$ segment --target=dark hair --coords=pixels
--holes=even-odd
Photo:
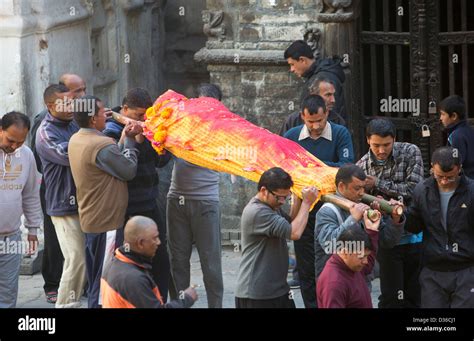
[[[284,51],[284,58],[286,59],[291,58],[295,60],[297,60],[301,57],[306,57],[310,59],[314,59],[313,51],[312,51],[310,47],[305,41],[301,40],[298,40],[294,42]]]
[[[459,152],[457,149],[450,146],[445,146],[437,149],[433,152],[431,160],[432,165],[439,165],[443,172],[448,172],[452,170],[456,166],[460,167],[461,161],[459,156]]]
[[[269,169],[263,173],[258,183],[258,191],[264,186],[268,191],[274,191],[280,189],[289,189],[293,186],[293,182],[290,175],[282,169],[278,167],[274,167]]]
[[[324,99],[321,96],[317,95],[309,95],[303,99],[301,106],[301,112],[304,112],[304,109],[307,109],[310,115],[317,114],[320,108],[322,108],[324,113],[325,111],[326,113],[326,107]]]
[[[374,251],[373,245],[367,232],[363,229],[361,227],[359,223],[354,223],[341,233],[337,240],[339,242],[343,242],[344,244],[350,242],[356,242],[361,244],[363,243],[365,249],[370,249],[368,250]]]
[[[51,102],[54,97],[56,97],[57,92],[58,93],[64,93],[69,92],[69,89],[63,84],[50,84],[45,90],[43,94],[43,99],[45,103],[47,103]]]
[[[123,97],[122,105],[127,105],[130,109],[141,108],[148,108],[152,106],[153,102],[147,90],[142,88],[134,88],[129,90],[128,90],[124,98]]]
[[[91,95],[86,95],[73,101],[73,109],[74,119],[81,128],[88,128],[90,124],[90,118],[98,113],[99,109],[98,102],[103,102],[98,98]],[[85,102],[90,102],[94,103],[94,111],[92,112],[88,110],[88,105],[84,105]]]
[[[198,87],[197,89],[198,97],[209,97],[214,98],[220,101],[222,98],[222,93],[220,89],[217,85],[213,84],[205,83],[201,83]]]
[[[352,177],[356,177],[360,180],[364,180],[366,179],[366,175],[362,168],[354,164],[345,164],[337,171],[335,180],[336,186],[341,182],[342,182],[347,185],[348,184],[352,182]]]
[[[320,95],[320,84],[324,82],[324,83],[328,83],[334,86],[335,88],[335,85],[333,81],[327,78],[316,78],[308,88],[310,94],[316,95]]]
[[[453,95],[447,97],[443,99],[439,105],[439,110],[442,110],[446,112],[450,117],[454,115],[454,113],[457,113],[460,120],[462,120],[466,119],[465,113],[466,109],[465,102],[463,98],[457,95]]]
[[[377,135],[381,137],[385,137],[390,136],[394,138],[396,137],[396,130],[395,126],[392,121],[386,118],[373,118],[368,124],[366,128],[366,137],[369,138],[373,135]]]
[[[30,131],[30,120],[28,116],[20,112],[14,111],[10,111],[12,112],[7,113],[1,118],[0,119],[0,123],[2,130],[7,130],[10,126],[14,125],[17,127],[21,128],[25,128]]]

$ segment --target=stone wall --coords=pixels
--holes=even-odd
[[[57,82],[60,75],[66,72],[77,73],[85,79],[88,88],[87,92],[101,97],[107,104],[116,105],[120,102],[126,90],[131,87],[140,86],[148,88],[155,97],[165,88],[162,74],[163,42],[163,21],[162,6],[165,0],[36,0],[3,0],[0,4],[0,43],[2,50],[0,57],[0,71],[2,78],[0,85],[0,115],[12,110],[20,110],[32,117],[44,108],[42,96],[44,90],[49,84]]]
[[[5,0],[0,3],[0,45],[2,49],[0,56],[0,73],[2,77],[0,84],[0,115],[12,110],[21,110],[32,116],[43,108],[42,94],[46,86],[50,83],[56,81],[60,74],[74,66],[75,72],[81,74],[89,83],[92,78],[91,48],[89,36],[89,21],[90,13],[82,3],[76,0],[67,0],[59,2],[52,0],[36,1],[14,0]]]

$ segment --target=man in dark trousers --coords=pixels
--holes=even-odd
[[[294,185],[290,175],[280,168],[274,167],[264,172],[259,180],[257,195],[251,199],[244,209],[241,217],[242,241],[242,258],[240,264],[235,299],[237,308],[296,308],[290,293],[290,288],[286,280],[289,263],[287,240],[298,240],[302,235],[307,225],[308,215],[311,206],[317,198],[318,192],[315,187],[304,188],[302,194],[303,199],[295,213],[292,219],[280,209],[291,195],[290,188]]]
[[[366,134],[369,151],[356,164],[364,170],[367,176],[365,189],[369,194],[383,197],[387,200],[394,199],[402,199],[406,207],[410,204],[413,192],[417,184],[423,180],[423,162],[420,149],[414,144],[403,142],[396,142],[396,130],[394,125],[388,118],[375,118],[368,123],[366,130]],[[421,248],[422,234],[415,235],[405,232],[396,246],[388,248],[381,246],[376,257],[380,265],[380,281],[381,293],[379,301],[379,308],[416,308],[420,306],[420,288],[418,280],[421,258]]]
[[[423,262],[419,279],[421,287],[421,308],[474,308],[474,207],[474,181],[462,174],[460,158],[453,148],[448,146],[435,149],[431,159],[431,177],[418,184],[414,190],[412,202],[408,210],[405,228],[408,232],[417,233],[423,231]]]
[[[170,278],[170,267],[167,249],[167,237],[165,221],[159,213],[156,201],[158,194],[158,188],[159,180],[156,168],[165,166],[169,161],[172,155],[168,152],[162,156],[158,155],[147,139],[137,145],[139,152],[136,177],[128,182],[128,189],[129,197],[127,209],[127,218],[137,215],[148,217],[154,220],[159,230],[162,246],[153,258],[151,272],[165,302],[167,301],[168,293],[168,282]],[[147,108],[152,106],[152,100],[149,94],[145,89],[139,88],[133,88],[128,91],[123,99],[121,107],[113,108],[114,111],[118,111],[126,117],[139,121],[145,121],[145,113]],[[125,126],[112,118],[106,122],[106,129],[102,132],[106,135],[113,138],[118,142]]]
[[[310,95],[302,102],[301,115],[305,124],[291,129],[285,134],[285,138],[296,142],[327,165],[335,167],[339,167],[345,164],[354,162],[354,155],[352,141],[349,131],[343,126],[327,121],[328,115],[323,98],[317,95]],[[315,217],[316,213],[322,204],[318,203],[310,213],[307,226],[301,238],[294,243],[297,262],[297,267],[303,299],[307,308],[316,308],[316,287],[314,267],[315,262],[314,255],[314,239]],[[297,203],[299,199],[295,199]]]
[[[77,190],[77,198],[81,228],[85,234],[86,269],[89,287],[88,292],[88,308],[100,308],[100,282],[103,266],[109,258],[113,257],[115,247],[121,245],[123,240],[123,228],[128,201],[128,193],[127,182],[135,178],[136,174],[138,154],[136,136],[143,131],[137,122],[130,122],[123,131],[122,137],[118,144],[111,138],[101,133],[105,129],[106,113],[102,101],[95,97],[86,95],[74,101],[74,119],[81,129],[71,137],[69,144],[69,159],[72,173]]]

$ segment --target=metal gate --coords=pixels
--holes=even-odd
[[[437,147],[445,144],[445,138],[436,108],[437,103],[449,94],[457,94],[463,96],[467,104],[467,110],[474,109],[474,69],[469,74],[469,67],[474,68],[474,0],[361,0],[354,38],[356,47],[355,56],[357,67],[353,69],[353,115],[351,123],[356,136],[355,145],[359,157],[366,152],[365,126],[370,117],[383,116],[390,118],[397,127],[397,140],[416,144],[421,148],[426,171],[429,167],[430,154]],[[410,103],[419,105],[419,112],[406,110]],[[430,137],[422,137],[422,129],[429,127]]]

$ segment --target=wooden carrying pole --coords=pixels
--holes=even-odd
[[[321,201],[334,204],[344,209],[345,210],[350,211],[350,208],[356,203],[352,201],[343,197],[332,194],[328,194],[321,197]],[[368,212],[368,216],[370,220],[375,221],[380,217],[380,213],[376,210],[369,209]]]
[[[368,194],[364,194],[361,201],[366,204],[370,205],[373,201],[378,201],[380,205],[380,209],[386,213],[390,214],[395,213],[398,215],[402,215],[403,213],[403,206],[399,205],[392,205],[387,201]]]

